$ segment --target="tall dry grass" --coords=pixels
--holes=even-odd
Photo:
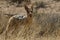
[[[59,13],[55,13],[55,9],[54,9],[54,12],[51,13],[51,11],[49,10],[48,11],[50,11],[50,13],[44,12],[44,9],[46,11],[46,8],[48,9],[50,9],[50,6],[49,7],[44,8],[43,7],[41,8],[41,5],[38,7],[38,9],[36,9],[37,7],[36,8],[34,8],[35,6],[33,7],[33,13],[32,14],[33,17],[32,17],[33,19],[32,19],[32,23],[30,24],[28,23],[29,25],[24,24],[23,26],[22,23],[20,24],[20,21],[15,20],[11,21],[12,23],[11,25],[13,25],[13,29],[12,26],[11,26],[11,28],[9,27],[10,29],[7,30],[8,32],[7,32],[10,35],[10,33],[9,30],[11,31],[12,30],[13,31],[14,28],[14,32],[12,32],[12,35],[8,37],[8,36],[6,40],[44,40],[45,39],[45,40],[60,40],[60,14]],[[0,23],[1,30],[4,30],[0,32],[3,33],[5,31],[9,17],[7,17],[5,15],[3,15],[4,14],[4,12],[1,12],[2,13],[0,17],[1,19],[0,20],[1,23]],[[42,13],[39,13],[40,11],[39,9],[41,9],[43,11]],[[13,10],[14,12],[11,12],[9,8],[9,10],[11,13],[15,13],[15,11]],[[5,40],[5,39],[3,39],[3,37],[1,36],[1,40]],[[51,10],[53,9],[54,6],[51,6]],[[24,23],[22,19],[22,22]],[[28,19],[30,21],[30,19]],[[16,25],[14,23],[16,23]],[[36,11],[39,11],[39,12]],[[45,4],[44,4],[45,5]],[[16,7],[15,7],[16,8]],[[43,9],[43,10],[42,9]],[[9,12],[8,13],[9,13]],[[20,13],[20,12],[19,12]],[[25,22],[26,23],[26,22]],[[12,28],[12,29],[11,28]]]

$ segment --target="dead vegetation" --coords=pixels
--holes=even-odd
[[[35,2],[36,8],[37,9],[42,8],[46,8],[47,6],[46,7],[47,4],[46,3],[42,1],[43,2],[38,1],[40,2]]]
[[[19,4],[23,2],[31,2],[31,0],[5,0],[12,3],[18,3]]]
[[[11,5],[16,5],[16,7],[23,6],[26,4],[30,4],[31,2],[31,0],[5,0]]]
[[[60,1],[60,0],[52,0],[58,2]]]
[[[51,36],[51,37],[57,37],[60,36],[60,14],[59,13],[55,13],[55,9],[54,9],[54,12],[52,12],[51,11],[49,13],[45,12],[45,10],[47,11],[47,10],[49,11],[50,8],[51,8],[46,6],[48,4],[44,2],[34,2],[34,4],[29,4],[33,6],[30,6],[26,4],[25,3],[23,7],[24,7],[24,9],[27,12],[27,18],[26,15],[25,16],[23,15],[23,16],[20,15],[19,14],[4,14],[4,15],[8,15],[9,18],[5,18],[10,20],[5,20],[6,22],[3,23],[7,23],[8,22],[8,24],[4,26],[7,26],[5,31],[2,29],[3,31],[1,32],[2,35],[3,33],[6,32],[5,36],[7,37],[4,39],[9,40],[9,39],[14,40],[14,38],[17,38],[17,39],[15,39],[16,40],[18,39],[18,40],[22,40],[23,38],[24,40],[26,39],[26,40],[33,40],[35,39],[38,40],[39,37],[39,40],[40,40],[41,36],[43,39],[41,39],[42,40],[44,39],[44,37],[48,37]],[[16,3],[19,2],[20,5],[20,2],[24,1],[24,0],[21,0],[20,2],[18,0],[14,0],[13,1],[11,0],[11,2]],[[53,5],[51,9],[53,9],[54,7]],[[40,13],[38,13],[38,9],[40,11]],[[41,13],[41,10],[44,11]],[[23,11],[23,10],[22,10]],[[53,11],[53,10],[52,10]],[[14,12],[15,12],[15,11]],[[3,18],[4,19],[4,18]],[[4,32],[3,32],[4,31]],[[11,38],[12,38],[12,39]],[[20,39],[21,38],[21,39]],[[49,40],[49,39],[48,39]]]

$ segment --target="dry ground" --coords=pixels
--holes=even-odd
[[[38,16],[39,18],[37,18],[37,15],[35,16],[36,17],[36,19],[34,19],[33,24],[31,25],[31,30],[29,30],[29,31],[31,34],[25,38],[21,37],[21,35],[25,32],[22,32],[22,34],[19,34],[19,36],[18,37],[10,37],[11,38],[5,39],[5,34],[2,33],[5,31],[7,25],[7,23],[10,17],[7,16],[3,14],[19,14],[19,15],[26,15],[26,12],[25,10],[24,7],[17,7],[16,5],[11,5],[4,0],[0,0],[0,40],[60,40],[60,30],[58,28],[60,28],[60,23],[59,22],[60,22],[60,1],[56,1],[56,0],[31,0],[32,1],[32,3],[36,1],[36,2],[39,2],[40,1],[40,2],[42,1],[45,2],[47,5],[46,5],[46,8],[40,8],[37,10],[38,12],[37,14],[39,14]],[[53,19],[53,18],[58,18],[59,22],[58,23],[56,22],[56,24],[53,24],[49,26],[49,25],[47,25],[45,24],[46,20],[48,21],[48,19],[45,18],[50,18],[51,15],[52,15],[52,18],[53,20],[52,21],[49,19],[50,20],[50,22],[48,22],[48,24],[51,22],[53,22],[54,21],[55,22],[56,19]],[[46,29],[44,29],[46,25],[48,29],[47,29],[48,30],[50,31],[50,30],[53,30],[53,25],[57,25],[57,27],[54,30],[57,28],[58,29],[58,32],[57,33],[55,33],[54,32],[52,33],[52,32],[47,32]],[[47,33],[46,33],[42,37],[41,36],[39,36],[38,32],[40,32],[40,30],[41,29],[40,26],[42,26],[42,30],[44,29]],[[42,24],[41,23],[39,24],[38,22],[40,22],[41,21],[44,22]],[[21,29],[20,32],[25,29]],[[42,20],[38,19],[41,18]],[[44,13],[44,14],[41,14],[41,13]],[[37,22],[35,20],[38,20]],[[39,17],[42,16],[42,17]],[[46,14],[48,14],[46,15]],[[50,15],[50,14],[52,14]],[[54,15],[56,15],[54,16]],[[30,32],[30,31],[32,31]],[[22,14],[23,13],[23,14]],[[40,14],[41,14],[41,15]],[[39,15],[40,15],[40,16]],[[43,21],[42,20],[43,20]],[[45,20],[45,21],[44,20]],[[59,26],[58,25],[59,25]],[[51,28],[50,28],[51,27]],[[28,31],[27,31],[28,32]],[[32,32],[32,33],[31,32]],[[37,36],[36,36],[37,35]]]

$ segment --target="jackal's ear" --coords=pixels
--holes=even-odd
[[[33,13],[32,12],[31,6],[30,9],[26,4],[24,7],[27,13],[31,13],[29,12]]]

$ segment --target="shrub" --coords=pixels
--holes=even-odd
[[[19,4],[23,2],[30,2],[30,0],[6,0],[10,3],[18,3]]]
[[[58,2],[60,1],[60,0],[52,0]]]
[[[46,8],[46,3],[44,2],[35,2],[36,6],[36,9],[41,8]]]

